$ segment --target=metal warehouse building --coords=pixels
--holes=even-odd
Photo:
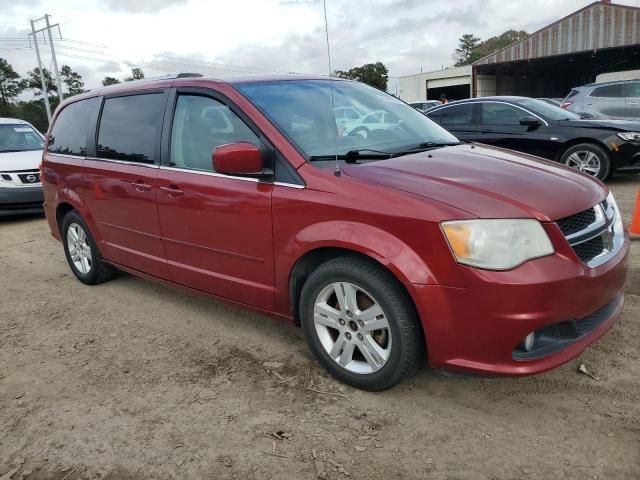
[[[469,66],[452,68],[399,78],[399,94],[404,101],[416,101],[426,99],[437,99],[442,92],[450,99],[492,95],[518,95],[536,97],[564,97],[572,87],[594,82],[598,75],[609,72],[640,69],[640,8],[615,4],[607,0],[594,3],[530,35],[525,39],[484,57]]]

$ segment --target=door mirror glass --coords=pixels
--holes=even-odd
[[[532,116],[526,116],[520,119],[520,125],[531,127],[535,127],[541,125],[541,121],[537,118]]]
[[[268,174],[264,167],[262,156],[259,147],[247,142],[235,142],[219,146],[213,150],[212,159],[214,172],[230,175],[235,175],[262,176]]]

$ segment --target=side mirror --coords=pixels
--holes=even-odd
[[[524,116],[520,121],[520,125],[530,127],[537,127],[541,125],[541,121],[537,118],[533,116]]]
[[[212,156],[212,162],[214,171],[218,173],[243,176],[261,176],[269,174],[271,172],[265,169],[260,149],[256,146],[247,142],[236,142],[222,145],[214,149]]]

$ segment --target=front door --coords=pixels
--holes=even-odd
[[[481,106],[479,142],[522,152],[550,159],[554,158],[556,147],[549,140],[548,126],[541,120],[539,126],[531,126],[521,125],[520,121],[525,118],[532,117],[532,114],[520,108],[510,104],[499,102],[481,102]]]
[[[629,120],[636,120],[640,119],[640,81],[631,81],[626,83],[625,87],[626,91],[625,95],[626,99],[626,118]]]
[[[168,271],[161,238],[156,203],[157,190],[156,181],[158,170],[162,121],[166,100],[166,94],[160,92],[105,98],[98,126],[98,135],[96,158],[87,158],[84,165],[84,199],[97,225],[100,241],[100,249],[108,260],[139,271],[162,278],[168,278]]]
[[[259,146],[259,137],[228,105],[206,94],[178,92],[172,114],[168,163],[160,168],[157,179],[159,219],[171,277],[174,282],[225,298],[264,309],[274,309],[274,278],[271,211],[271,196],[273,185],[256,179],[223,175],[213,172],[212,153],[217,146],[238,141],[249,142]]]

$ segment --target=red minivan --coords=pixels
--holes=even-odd
[[[95,90],[72,97],[59,106],[48,134],[42,168],[46,215],[52,235],[61,240],[70,268],[81,282],[91,285],[109,280],[120,270],[167,282],[300,324],[310,349],[321,364],[338,379],[364,390],[389,388],[418,368],[426,357],[432,366],[486,374],[525,375],[546,371],[575,357],[610,328],[622,311],[629,244],[615,200],[602,183],[577,172],[531,156],[460,141],[413,108],[390,95],[354,81],[292,75],[206,79],[189,73],[170,78],[128,83]],[[350,111],[349,116],[336,121],[337,109]]]

